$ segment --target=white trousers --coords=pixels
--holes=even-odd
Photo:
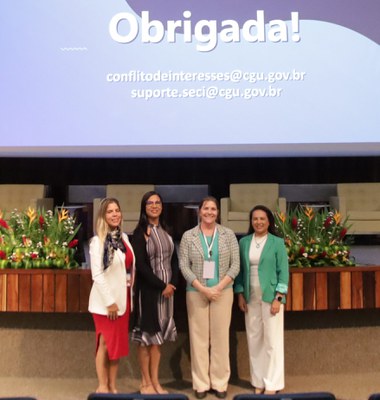
[[[233,299],[233,291],[231,287],[223,290],[221,296],[215,301],[210,302],[205,296],[198,292],[192,291],[187,292],[186,297],[189,327],[191,359],[191,369],[193,385],[193,389],[197,391],[205,391],[212,389],[219,391],[226,391],[230,375],[229,342],[229,332]]]
[[[278,314],[274,315],[270,313],[271,304],[262,301],[261,296],[261,291],[258,285],[258,276],[254,277],[251,274],[251,297],[248,306],[248,310],[245,316],[245,320],[250,364],[251,384],[256,388],[274,391],[282,390],[284,387],[284,306],[282,305]]]

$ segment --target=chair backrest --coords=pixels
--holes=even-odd
[[[260,204],[266,206],[273,211],[277,210],[279,195],[279,185],[275,183],[250,183],[246,184],[230,184],[230,193],[231,209],[232,211],[249,212],[253,206]]]
[[[138,393],[126,393],[110,394],[92,393],[88,396],[88,400],[135,400],[133,399],[140,400],[189,400],[187,396],[183,394],[152,394],[146,395]]]
[[[37,204],[37,200],[45,197],[46,190],[45,185],[41,184],[0,184],[0,209],[8,214],[15,209],[19,211],[23,211],[31,207],[36,208]]]
[[[233,400],[260,400],[258,399],[265,400],[336,400],[334,394],[327,392],[306,392],[304,393],[281,393],[270,395],[248,394],[242,394],[234,396]]]
[[[0,400],[35,400],[37,399],[33,397],[17,396],[15,397],[0,397]]]
[[[351,210],[364,211],[380,211],[380,183],[338,183],[337,186],[337,193],[338,197],[344,197],[347,211]]]
[[[146,192],[154,190],[154,185],[144,184],[112,184],[107,186],[106,193],[107,191],[107,197],[112,197],[116,198],[119,202],[123,213],[128,212],[135,212],[140,211],[140,206],[142,197]]]

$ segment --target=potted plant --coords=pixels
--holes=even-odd
[[[356,264],[350,257],[350,248],[346,234],[349,227],[348,222],[348,218],[343,221],[338,211],[325,209],[316,211],[311,207],[300,205],[286,215],[280,212],[275,213],[275,219],[276,227],[279,233],[284,239],[289,258],[289,265],[295,267],[347,266],[352,266]]]
[[[27,269],[32,268],[63,268],[67,269],[79,267],[75,257],[78,241],[75,237],[81,225],[75,225],[75,220],[64,207],[56,208],[54,212],[50,210],[34,210],[32,207],[22,213],[16,210],[12,212],[8,221],[3,218],[3,214],[0,210],[0,268],[23,268]]]

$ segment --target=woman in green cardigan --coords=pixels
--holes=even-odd
[[[250,211],[250,225],[248,234],[239,241],[241,266],[240,272],[235,281],[234,290],[238,295],[239,308],[245,313],[245,319],[250,365],[251,383],[257,393],[273,394],[284,388],[284,306],[288,285],[289,276],[288,257],[283,239],[276,236],[275,224],[272,212],[266,206],[258,205]]]

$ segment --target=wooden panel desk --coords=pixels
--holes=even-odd
[[[358,266],[356,267],[335,267],[291,268],[290,272],[289,293],[287,298],[286,311],[333,310],[360,309],[373,308],[380,308],[380,266],[370,266],[362,267]]]
[[[92,285],[91,270],[78,269],[74,270],[36,269],[20,270],[12,269],[0,270],[0,311],[11,312],[87,312],[89,295]]]
[[[290,268],[289,290],[285,311],[340,310],[380,308],[380,266],[344,267]],[[59,312],[64,313],[71,312],[76,313],[87,312],[89,295],[92,284],[91,271],[87,269],[68,270],[40,269],[25,270],[9,269],[0,270],[0,312]]]

